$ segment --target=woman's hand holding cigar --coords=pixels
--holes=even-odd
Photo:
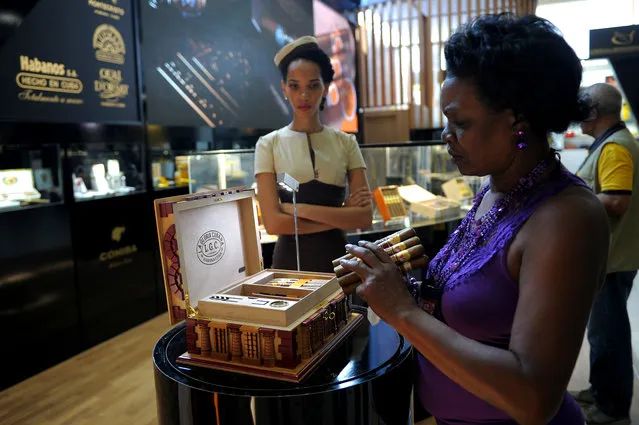
[[[408,228],[395,233],[374,242],[375,245],[380,245],[384,249],[388,248],[401,242],[416,236],[414,229]],[[348,253],[343,256],[339,258],[332,261],[333,266],[336,267],[340,265],[340,260],[353,258],[353,254]]]
[[[382,250],[391,263],[396,265],[399,271],[408,272],[412,270],[424,267],[428,264],[428,259],[420,240],[413,228],[407,228],[372,243],[368,242],[367,243]],[[357,287],[363,281],[360,275],[350,268],[343,265],[341,260],[352,260],[356,262],[360,262],[364,260],[349,251],[347,254],[333,261],[334,269],[336,275],[344,293],[348,295],[354,292]],[[364,246],[361,242],[359,246]]]
[[[398,265],[394,260],[407,257],[402,255],[411,249],[394,254],[395,258],[391,257],[383,248],[371,242],[361,240],[358,245],[346,245],[346,251],[354,257],[340,260],[341,267],[348,272],[344,277],[353,275],[357,278],[356,282],[344,285],[340,282],[345,293],[355,292],[366,301],[372,310],[381,318],[390,324],[393,318],[398,318],[399,314],[408,311],[413,308],[419,308],[406,287],[400,270],[403,265],[411,264],[410,260]],[[425,266],[428,262],[427,256],[422,255],[417,258],[421,267]],[[414,245],[420,247],[423,254],[423,245]]]
[[[405,251],[409,251],[410,255],[408,256],[413,259],[424,253],[423,247],[420,243],[419,238],[415,236],[404,241],[383,250],[390,255],[400,255],[401,252]],[[341,277],[349,273],[340,265],[339,265],[333,269],[337,277]],[[407,262],[405,261],[397,261],[393,260],[396,264]]]

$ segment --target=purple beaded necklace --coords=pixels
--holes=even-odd
[[[436,287],[443,288],[457,270],[477,249],[485,244],[493,233],[500,218],[514,205],[522,201],[528,194],[530,190],[547,169],[551,161],[552,155],[543,160],[529,173],[520,179],[518,184],[497,201],[485,215],[475,221],[475,214],[483,198],[489,189],[487,184],[476,197],[473,206],[458,228],[453,233],[449,241],[433,260],[431,271],[431,276]]]

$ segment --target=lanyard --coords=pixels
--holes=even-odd
[[[625,122],[619,122],[613,125],[594,141],[589,148],[589,151],[587,156],[579,167],[577,173],[578,173],[588,160],[597,148],[605,141],[614,134],[619,131],[626,128]]]

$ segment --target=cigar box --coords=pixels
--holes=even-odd
[[[186,320],[186,347],[178,362],[194,366],[205,367],[287,381],[300,382],[357,327],[363,316],[351,310],[350,302],[333,274],[269,269],[264,270],[257,220],[257,209],[254,191],[241,188],[232,188],[226,190],[193,194],[155,200],[156,221],[171,325]]]
[[[446,197],[447,198],[459,202],[470,201],[473,199],[474,195],[473,191],[467,181],[464,177],[456,177],[442,184],[442,189]]]
[[[398,191],[402,199],[409,203],[411,212],[419,214],[429,219],[442,219],[458,215],[460,211],[460,204],[453,200],[440,196],[435,195],[418,185],[401,186]]]
[[[398,190],[398,186],[393,185],[389,186],[381,186],[374,190],[374,197],[383,220],[386,223],[393,221],[400,221],[404,219],[408,216],[408,212],[400,195]]]
[[[434,199],[420,203],[412,204],[410,209],[430,219],[444,219],[460,215],[460,204],[457,202],[441,196],[436,196]]]

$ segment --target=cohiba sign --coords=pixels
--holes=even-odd
[[[98,258],[100,262],[109,262],[108,268],[114,268],[122,265],[131,263],[133,260],[129,256],[138,252],[138,247],[134,244],[130,244],[125,246],[120,246],[116,248],[100,253]],[[122,241],[123,236],[126,231],[126,226],[115,226],[111,231],[111,240],[119,245]]]
[[[590,31],[590,58],[596,58],[635,54],[639,54],[639,25],[600,29]]]

